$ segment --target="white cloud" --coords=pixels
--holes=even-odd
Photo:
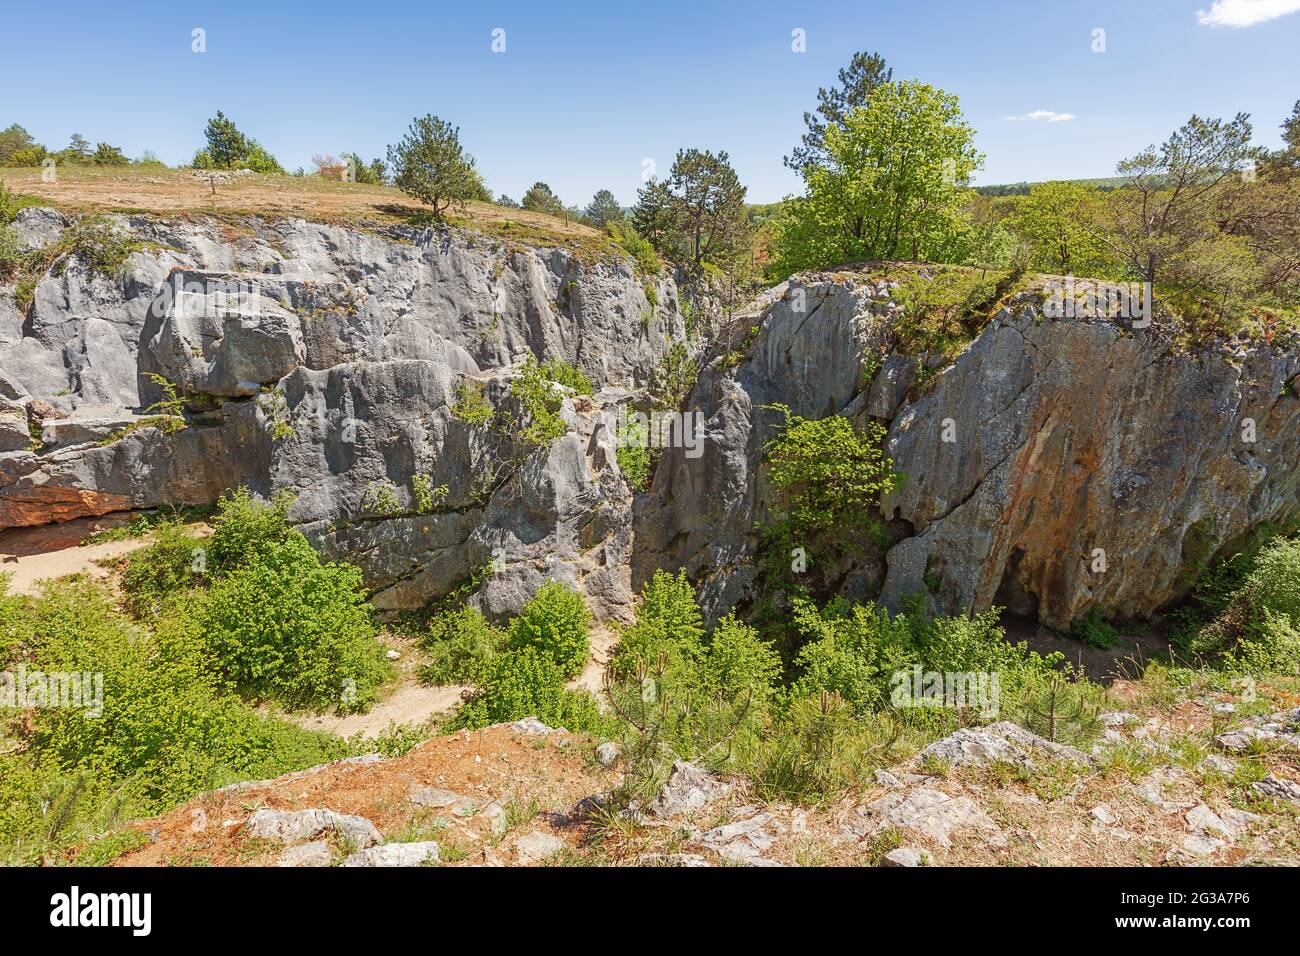
[[[1074,114],[1064,113],[1048,110],[1038,110],[1017,116],[1005,116],[1005,120],[1013,122],[1026,121],[1045,121],[1051,123],[1070,121],[1076,118]]]
[[[1223,26],[1242,28],[1275,19],[1300,10],[1300,0],[1214,0],[1209,11],[1201,10],[1197,12],[1198,22],[1202,25],[1217,27]]]

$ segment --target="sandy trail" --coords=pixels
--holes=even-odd
[[[81,573],[100,579],[108,578],[111,572],[97,563],[120,557],[146,545],[149,538],[138,538],[87,545],[81,543],[90,533],[126,524],[134,515],[112,515],[98,518],[83,518],[57,524],[8,529],[0,533],[0,573],[11,573],[10,593],[30,595],[37,593],[41,581]]]

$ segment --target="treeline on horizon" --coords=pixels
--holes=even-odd
[[[1274,152],[1252,145],[1253,126],[1247,113],[1217,120],[1194,115],[1168,138],[1119,163],[1113,178],[973,187],[971,179],[984,163],[956,96],[918,80],[898,81],[878,54],[858,53],[804,115],[805,134],[784,162],[804,180],[803,193],[772,204],[752,205],[726,151],[681,148],[666,175],[646,179],[631,210],[622,209],[609,189],[599,190],[585,207],[567,204],[540,179],[519,200],[491,193],[453,125],[433,114],[417,118],[385,157],[364,161],[355,151],[314,156],[314,177],[393,186],[429,205],[438,220],[476,200],[543,213],[604,229],[648,271],[667,263],[692,279],[705,281],[724,308],[742,302],[761,286],[798,273],[858,262],[911,261],[1150,283],[1174,312],[1216,333],[1233,332],[1245,316],[1265,331],[1300,318],[1300,100],[1281,124],[1284,146]],[[38,166],[47,159],[73,166],[163,165],[150,152],[132,161],[117,147],[74,136],[68,148],[52,153],[16,124],[0,132],[0,166]],[[286,174],[275,157],[218,111],[190,167]]]

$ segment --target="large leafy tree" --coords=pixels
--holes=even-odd
[[[800,172],[810,166],[822,166],[827,163],[826,134],[829,127],[844,127],[845,118],[854,110],[866,104],[873,90],[892,81],[892,73],[882,56],[874,53],[859,52],[854,54],[848,67],[838,70],[838,85],[830,88],[818,88],[818,106],[815,112],[804,112],[805,131],[801,143],[784,161],[787,166]]]
[[[1100,201],[1096,190],[1077,182],[1055,181],[1033,185],[1028,195],[1017,200],[1015,210],[1006,219],[1006,226],[1029,246],[1028,264],[1036,270],[1066,275],[1104,275],[1110,266],[1107,247],[1086,226],[1099,216]]]
[[[914,80],[879,85],[866,103],[844,117],[843,125],[829,127],[825,132],[826,162],[803,167],[806,195],[788,201],[776,223],[772,247],[775,270],[783,274],[852,261],[943,258],[942,250],[953,247],[955,236],[967,234],[970,225],[961,208],[970,175],[981,166],[982,156],[973,146],[974,131],[963,118],[956,96]]]
[[[458,128],[431,114],[413,120],[405,137],[397,144],[388,148],[388,166],[395,185],[406,194],[431,206],[435,219],[442,219],[450,208],[484,197],[486,191],[473,159],[461,146]]]

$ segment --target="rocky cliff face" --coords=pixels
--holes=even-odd
[[[1160,324],[1135,330],[1113,320],[1047,319],[1036,295],[1023,295],[1001,310],[951,365],[920,370],[916,359],[893,349],[895,306],[888,281],[843,274],[799,279],[769,292],[748,320],[761,326],[743,362],[704,371],[690,400],[707,418],[709,439],[698,462],[669,452],[639,513],[636,578],[660,567],[686,566],[715,613],[745,599],[754,584],[755,522],[765,519],[769,499],[759,473],[762,445],[772,436],[777,414],[760,406],[779,401],[809,419],[835,413],[887,423],[886,448],[905,480],[881,505],[895,542],[879,561],[844,570],[843,585],[853,592],[877,592],[894,608],[910,593],[926,592],[936,609],[980,612],[995,603],[1062,627],[1094,606],[1108,616],[1142,618],[1182,596],[1204,560],[1266,521],[1281,521],[1300,514],[1300,397],[1300,354],[1261,343],[1229,342],[1191,355],[1174,345]]]
[[[411,607],[477,577],[489,565],[478,599],[490,613],[512,612],[548,577],[580,587],[600,617],[626,617],[635,587],[655,569],[685,567],[714,615],[747,600],[755,584],[756,524],[766,516],[770,498],[759,465],[782,403],[807,419],[835,413],[887,424],[887,451],[906,480],[881,506],[894,543],[876,557],[834,569],[842,592],[895,605],[921,590],[943,611],[983,610],[995,602],[1061,627],[1094,606],[1111,616],[1143,617],[1180,596],[1204,559],[1261,524],[1300,515],[1300,354],[1261,343],[1229,342],[1189,355],[1160,326],[1135,330],[1113,321],[1047,318],[1032,294],[1011,301],[952,363],[926,363],[896,348],[898,308],[889,282],[858,273],[800,277],[763,295],[740,323],[758,328],[739,354],[705,367],[684,407],[707,422],[703,452],[665,448],[649,494],[632,496],[615,457],[614,411],[644,386],[671,344],[686,337],[672,280],[657,280],[653,306],[642,278],[623,260],[584,265],[565,251],[518,248],[456,232],[402,230],[375,233],[302,222],[159,221],[133,216],[119,221],[142,244],[120,276],[105,278],[75,255],[54,264],[25,310],[0,295],[0,528],[159,505],[210,503],[229,487],[245,483],[262,495],[295,492],[290,518],[327,554],[359,562],[382,610]],[[597,387],[595,396],[563,395],[564,436],[536,450],[511,433],[478,427],[452,411],[467,380],[498,408],[512,410],[510,385],[526,355],[575,362]],[[29,247],[55,243],[68,223],[49,210],[25,210],[16,225]],[[188,405],[188,428],[168,433],[146,409],[166,396],[153,375],[173,383]]]
[[[619,615],[629,603],[630,494],[620,477],[606,420],[629,388],[642,385],[669,344],[685,335],[671,279],[648,285],[625,260],[585,265],[564,251],[514,248],[463,233],[396,229],[379,234],[303,222],[163,222],[131,216],[117,223],[142,244],[119,277],[100,276],[78,256],[65,257],[38,282],[30,308],[20,312],[10,295],[0,298],[0,389],[9,413],[0,416],[0,526],[26,525],[118,510],[213,502],[223,490],[243,483],[267,497],[285,489],[296,495],[290,516],[324,552],[361,563],[381,609],[408,607],[440,594],[494,562],[480,598],[491,611],[514,610],[547,577],[558,576],[582,588],[598,612]],[[518,440],[465,423],[451,413],[462,382],[470,379],[494,405],[509,407],[509,384],[524,356],[574,362],[597,387],[595,398],[566,393],[561,413],[569,433],[535,453]],[[24,210],[16,225],[31,247],[55,243],[68,223],[49,210]],[[166,395],[152,375],[163,376],[187,402],[189,427],[168,433],[147,410]]]

